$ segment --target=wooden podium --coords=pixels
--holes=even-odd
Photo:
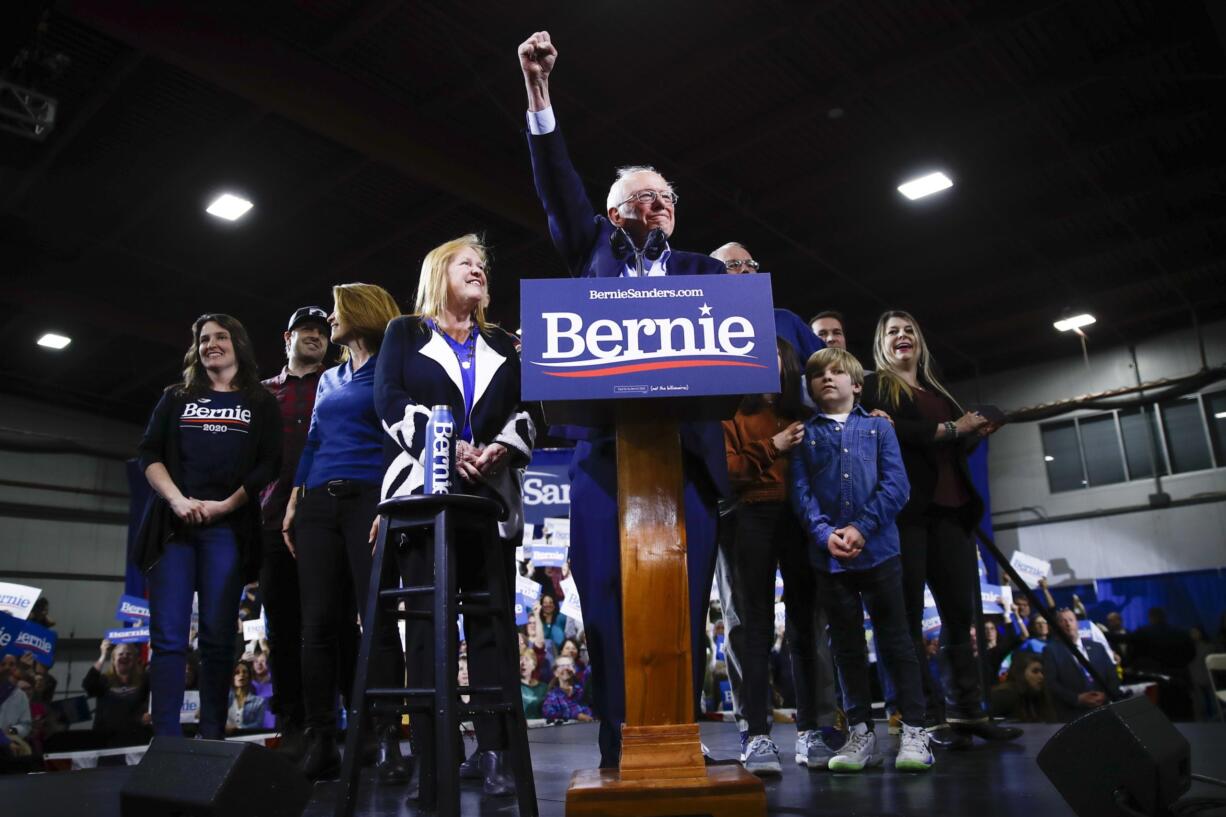
[[[566,810],[568,817],[595,815],[654,816],[708,814],[717,817],[766,815],[764,784],[738,764],[706,766],[701,750],[699,728],[695,721],[683,499],[682,454],[676,405],[670,400],[620,400],[613,405],[615,419],[625,668],[626,721],[623,728],[620,769],[575,770],[567,793]]]

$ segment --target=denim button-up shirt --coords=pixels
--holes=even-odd
[[[789,491],[792,505],[810,541],[810,557],[817,568],[830,572],[869,569],[899,554],[899,535],[893,520],[908,500],[910,488],[896,435],[888,420],[871,416],[857,403],[845,423],[817,414],[805,423],[803,441],[790,452]],[[859,555],[849,560],[839,560],[829,553],[827,542],[831,532],[850,524],[855,526],[865,538],[865,546]]]

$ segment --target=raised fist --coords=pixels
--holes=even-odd
[[[521,69],[527,82],[546,82],[557,58],[557,51],[550,39],[549,32],[541,31],[533,34],[519,46],[518,51]]]

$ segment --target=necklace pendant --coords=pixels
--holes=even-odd
[[[471,368],[471,361],[461,361],[461,365],[464,369],[468,369]]]

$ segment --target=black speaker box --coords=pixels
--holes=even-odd
[[[310,797],[312,786],[294,764],[269,749],[249,743],[164,737],[156,737],[120,792],[121,816],[129,817],[300,817]]]
[[[1122,814],[1117,802],[1117,792],[1126,792],[1131,808],[1148,815],[1161,814],[1190,788],[1190,745],[1163,714],[1145,696],[1137,696],[1092,710],[1058,730],[1038,754],[1037,763],[1078,817],[1099,817]]]

